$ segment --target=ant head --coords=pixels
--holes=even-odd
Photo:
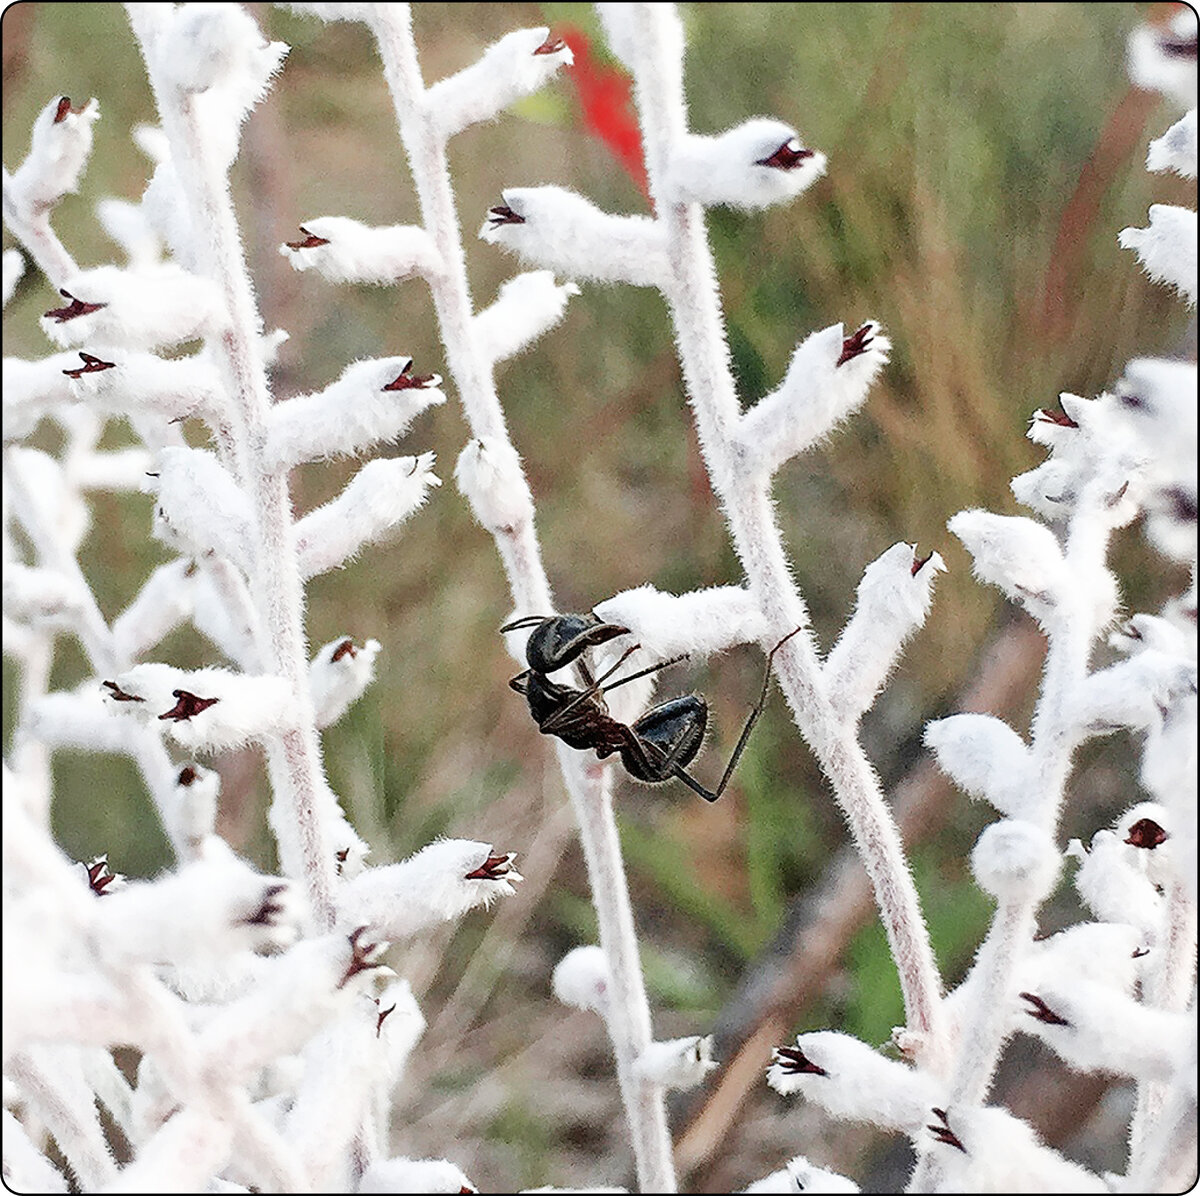
[[[542,620],[531,634],[526,647],[526,656],[531,669],[544,674],[552,672],[573,662],[586,650],[629,632],[624,626],[606,623],[593,613],[556,615]]]

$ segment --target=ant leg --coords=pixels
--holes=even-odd
[[[603,692],[602,683],[617,670],[631,654],[639,648],[640,644],[635,644],[626,650],[612,667],[589,685],[587,689],[581,691],[568,703],[551,714],[539,728],[543,733],[554,734],[556,727],[560,726],[570,713],[581,704]]]
[[[710,792],[688,775],[681,766],[675,765],[671,770],[673,774],[706,800],[714,802],[722,795],[743,752],[752,729],[765,707],[768,694],[771,668],[774,655],[785,642],[800,631],[799,627],[778,642],[768,655],[761,693],[746,722],[721,779],[715,791]]]
[[[537,625],[545,621],[552,616],[531,615],[520,618],[501,626],[498,630],[502,633]]]

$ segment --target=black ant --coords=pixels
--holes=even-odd
[[[685,771],[701,749],[709,710],[704,697],[692,693],[655,705],[630,725],[616,721],[608,712],[603,694],[629,682],[653,674],[687,658],[684,654],[641,670],[608,685],[603,684],[640,645],[632,645],[601,677],[594,677],[582,657],[584,651],[631,632],[623,626],[603,622],[595,613],[525,617],[506,624],[499,630],[506,632],[534,626],[525,649],[530,668],[510,680],[510,687],[524,696],[541,733],[557,736],[574,749],[594,750],[600,760],[618,752],[626,772],[639,781],[655,785],[676,777],[707,801],[715,801],[723,794],[752,730],[766,703],[773,654],[800,628],[781,639],[769,654],[761,694],[746,722],[716,791],[707,790]],[[579,689],[550,680],[547,675],[572,663],[577,665],[587,688]]]

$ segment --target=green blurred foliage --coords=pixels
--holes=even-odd
[[[829,158],[829,174],[796,203],[761,214],[710,212],[735,372],[746,404],[773,389],[799,339],[830,323],[880,319],[894,344],[891,363],[863,409],[819,450],[785,467],[775,487],[779,518],[822,645],[834,642],[865,565],[900,538],[946,557],[929,625],[915,638],[882,704],[897,753],[879,765],[887,782],[925,720],[944,712],[967,680],[1003,604],[971,578],[968,558],[944,530],[946,518],[969,505],[1015,512],[1007,480],[1040,459],[1022,435],[1031,412],[1066,389],[1092,395],[1113,382],[1129,357],[1173,349],[1187,329],[1181,303],[1143,278],[1115,234],[1185,187],[1143,171],[1144,143],[1174,119],[1166,103],[1125,107],[1124,40],[1142,10],[1127,4],[707,4],[685,6],[692,128],[710,133],[765,112],[790,121]],[[444,485],[397,539],[309,585],[307,620],[313,650],[340,634],[382,640],[379,676],[370,693],[324,739],[333,784],[380,862],[407,854],[438,834],[466,834],[520,850],[513,831],[535,827],[549,755],[506,679],[516,670],[496,632],[511,608],[497,556],[450,480],[467,430],[448,379],[449,402],[425,416],[394,451],[437,450]],[[648,582],[675,591],[741,580],[698,455],[662,300],[644,291],[587,286],[554,332],[499,371],[499,391],[535,495],[545,559],[560,609],[587,609],[612,593]],[[334,213],[380,224],[415,220],[415,198],[374,49],[365,30],[253,4],[264,29],[292,47],[279,80],[249,123],[234,183],[265,322],[291,331],[274,384],[279,397],[321,388],[352,358],[410,352],[420,369],[447,373],[425,287],[339,287],[290,271],[276,251],[305,218]],[[717,1010],[800,891],[816,882],[846,833],[808,754],[777,697],[752,738],[727,797],[709,809],[686,792],[622,784],[623,838],[654,999],[676,1008]],[[139,55],[117,4],[17,4],[4,11],[4,164],[19,165],[34,116],[53,94],[100,98],[102,117],[84,186],[54,216],[59,236],[85,267],[115,256],[92,212],[100,196],[138,197],[149,172],[128,131],[155,118]],[[495,122],[463,132],[450,149],[475,303],[482,308],[517,266],[472,235],[503,186],[554,183],[575,187],[612,211],[646,211],[645,200],[602,145],[582,131],[573,87],[564,77]],[[166,846],[127,762],[69,757],[56,762],[55,834],[79,858],[107,851],[117,870],[142,876],[167,863]],[[592,38],[597,59],[610,64],[588,5],[416,5],[415,28],[427,81],[471,63],[490,40],[517,26],[571,24]],[[983,816],[963,801],[964,815],[913,859],[937,952],[951,977],[965,969],[989,914],[963,863]],[[150,499],[100,497],[82,557],[106,617],[116,616],[165,552],[148,539]],[[878,925],[859,934],[847,954],[851,994],[811,1013],[838,1015],[846,1029],[878,1042],[901,1020],[894,970]],[[697,768],[717,776],[756,691],[759,662],[742,651],[663,678],[667,693],[692,685],[712,700],[715,727]],[[580,860],[568,850],[533,925],[549,958],[596,933]],[[265,825],[266,779],[253,755],[226,769],[224,833],[267,867],[274,859]],[[1180,585],[1132,531],[1121,537],[1115,556],[1131,606],[1149,610]],[[37,357],[50,349],[35,324],[52,293],[31,273],[5,316],[5,354]],[[1122,113],[1130,146],[1085,211],[1070,208],[1072,195]],[[355,467],[344,463],[296,470],[292,494],[300,512],[335,494]],[[215,661],[212,646],[180,631],[157,654],[183,666]],[[517,1098],[494,1122],[495,1134],[543,1147]],[[87,675],[86,661],[68,640],[55,663],[54,684],[72,686]],[[458,934],[442,967],[458,976],[480,935]],[[1059,307],[1046,306],[1058,244],[1068,247]],[[546,975],[508,991],[510,1002],[546,994]],[[13,675],[5,663],[5,736],[11,728]]]

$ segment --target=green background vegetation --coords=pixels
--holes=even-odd
[[[862,732],[889,787],[921,758],[920,727],[953,707],[994,627],[1013,612],[971,578],[968,557],[944,529],[947,517],[971,505],[1018,513],[1006,483],[1041,457],[1022,435],[1030,414],[1065,390],[1091,396],[1112,383],[1130,357],[1176,350],[1186,332],[1182,304],[1145,280],[1115,239],[1120,227],[1143,223],[1149,202],[1179,202],[1183,184],[1143,172],[1145,143],[1176,118],[1168,104],[1129,94],[1123,41],[1144,10],[1128,4],[705,4],[685,6],[692,128],[714,133],[757,113],[783,117],[829,157],[829,174],[796,203],[755,215],[714,210],[709,220],[743,402],[750,403],[777,385],[797,341],[816,328],[880,319],[894,343],[892,361],[864,408],[819,450],[786,466],[775,486],[779,518],[822,645],[834,642],[865,565],[901,538],[946,558],[932,613]],[[556,1035],[563,1014],[548,997],[548,969],[562,951],[595,935],[582,861],[564,822],[558,770],[506,680],[516,669],[495,631],[511,610],[498,558],[450,479],[467,431],[450,382],[447,405],[423,416],[395,452],[437,450],[443,486],[397,539],[309,586],[308,628],[313,649],[342,633],[383,642],[375,686],[324,739],[330,777],[379,862],[404,856],[439,834],[470,835],[522,853],[542,833],[550,862],[514,945],[472,918],[413,962],[428,1012],[465,993],[498,1058],[523,1051],[531,1035]],[[645,581],[676,592],[741,579],[698,456],[662,300],[642,290],[585,286],[560,326],[499,372],[500,393],[535,495],[545,559],[561,610],[582,609]],[[425,287],[339,287],[291,271],[276,250],[304,218],[335,213],[382,225],[416,220],[415,198],[368,33],[253,5],[265,29],[293,47],[274,89],[251,119],[235,174],[244,235],[266,323],[292,332],[275,381],[279,397],[321,388],[351,359],[409,352],[420,370],[446,372]],[[790,902],[817,882],[846,833],[806,749],[776,695],[722,803],[708,808],[680,787],[621,786],[622,832],[655,1010],[676,1011],[677,1032],[703,1032],[779,927]],[[136,47],[116,4],[17,4],[4,12],[4,165],[19,165],[34,115],[55,94],[99,98],[102,116],[81,193],[61,204],[54,226],[84,267],[116,257],[92,213],[100,196],[138,197],[149,172],[128,131],[155,116]],[[517,265],[472,235],[504,185],[571,185],[612,211],[646,211],[645,201],[603,145],[583,131],[573,86],[563,77],[494,123],[465,131],[450,148],[475,302],[482,308]],[[117,871],[146,876],[169,863],[164,840],[133,770],[121,759],[61,755],[53,829],[76,859],[107,851]],[[990,914],[964,860],[988,813],[962,799],[949,826],[915,854],[914,870],[948,979],[964,971]],[[432,81],[472,62],[490,40],[517,26],[571,23],[602,47],[591,8],[575,4],[417,5],[414,18],[425,77]],[[148,540],[149,497],[98,495],[82,559],[106,617],[115,618],[166,551]],[[842,974],[795,1028],[837,1025],[880,1043],[903,1015],[881,927],[872,925],[846,949]],[[514,1080],[505,1103],[483,1119],[476,1176],[499,1184],[562,1181],[533,1090]],[[762,660],[743,649],[665,677],[664,691],[693,687],[711,700],[715,724],[697,773],[717,777],[756,689]],[[272,865],[262,764],[251,754],[224,761],[222,832],[266,868]],[[1084,835],[1126,802],[1128,743],[1109,739],[1089,753]],[[1115,556],[1130,609],[1153,609],[1179,580],[1143,548],[1136,528],[1120,536]],[[35,323],[53,294],[31,271],[5,318],[5,354],[30,357],[50,351]],[[300,512],[336,494],[356,466],[342,463],[298,469],[292,490]],[[184,629],[154,655],[187,667],[215,661],[212,647]],[[62,640],[53,682],[70,687],[88,675],[74,641]],[[426,1076],[447,1095],[466,1061],[452,1053]],[[804,1146],[792,1141],[766,1171]]]

